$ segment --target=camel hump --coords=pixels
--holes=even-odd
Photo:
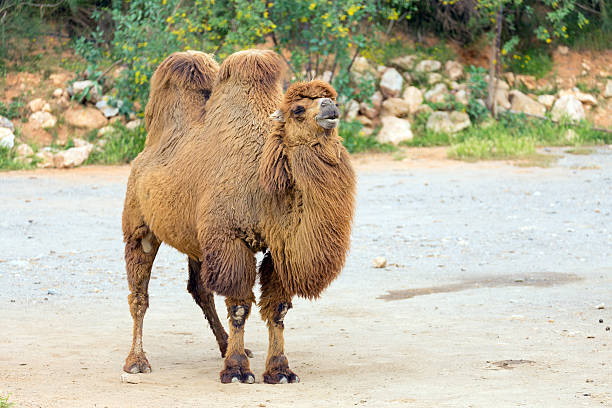
[[[157,68],[151,80],[151,96],[169,86],[175,86],[179,88],[184,88],[203,91],[207,90],[211,91],[215,79],[220,66],[214,59],[212,55],[197,51],[190,51],[183,52],[176,52],[167,57]]]
[[[258,81],[264,85],[271,86],[275,84],[279,79],[284,70],[284,64],[280,57],[276,52],[269,50],[250,49],[234,53],[225,59],[221,65],[218,78],[218,82],[223,82],[231,79],[241,81]]]
[[[191,121],[202,120],[205,112],[205,104],[209,97],[220,67],[212,55],[197,51],[176,52],[167,57],[157,68],[151,79],[151,87],[149,99],[145,109],[145,124],[147,132],[146,146],[150,146],[165,138],[164,134],[170,135],[176,133],[172,131],[173,126],[187,127]]]

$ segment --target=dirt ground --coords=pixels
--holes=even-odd
[[[269,385],[262,382],[268,332],[256,312],[246,323],[246,344],[255,353],[251,363],[257,384],[220,384],[218,374],[223,361],[201,313],[186,291],[186,257],[165,246],[158,254],[150,286],[150,308],[145,318],[144,347],[154,372],[140,375],[138,384],[120,383],[121,368],[131,343],[131,327],[123,265],[120,218],[128,167],[88,167],[69,171],[53,170],[0,173],[0,392],[18,407],[184,407],[191,406],[286,407],[408,406],[415,407],[612,407],[612,332],[605,329],[612,325],[612,149],[604,146],[588,156],[572,156],[558,149],[559,161],[550,168],[525,168],[497,162],[464,163],[445,160],[438,149],[411,150],[401,162],[386,156],[357,156],[355,162],[359,178],[358,203],[351,251],[343,275],[315,302],[297,299],[286,318],[286,349],[291,368],[301,376],[301,384]],[[389,264],[383,269],[372,268],[373,257],[385,256]],[[223,299],[217,298],[217,309],[224,315]]]

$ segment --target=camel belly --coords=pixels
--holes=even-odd
[[[195,259],[199,258],[201,254],[198,241],[194,212],[195,203],[189,201],[185,190],[180,190],[177,182],[170,179],[168,175],[161,171],[150,171],[140,177],[136,185],[139,205],[145,222],[158,239]]]

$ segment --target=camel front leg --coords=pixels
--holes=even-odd
[[[289,367],[288,361],[284,353],[284,318],[288,310],[292,308],[291,297],[283,288],[274,270],[273,262],[269,252],[264,257],[260,269],[260,279],[262,292],[260,300],[260,311],[263,319],[266,321],[269,334],[269,345],[264,374],[263,373],[264,382],[271,384],[276,384],[295,383],[299,382],[299,378]]]
[[[228,383],[239,382],[252,384],[256,380],[250,369],[249,361],[244,346],[244,327],[251,310],[251,307],[255,300],[252,291],[249,296],[243,298],[237,297],[230,297],[226,298],[229,322],[229,335],[225,360],[224,363],[224,368],[220,373],[220,379],[222,383]]]
[[[133,321],[133,337],[132,348],[126,359],[123,369],[129,373],[147,373],[151,371],[151,367],[144,353],[142,343],[142,331],[144,316],[149,304],[148,293],[148,286],[152,265],[161,242],[150,232],[146,226],[141,226],[128,237],[125,247],[125,257],[128,283],[130,291],[128,300]]]

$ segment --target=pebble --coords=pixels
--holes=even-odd
[[[139,384],[140,382],[140,376],[141,375],[137,374],[124,373],[126,372],[122,373],[120,379],[122,383],[135,384]]]
[[[386,258],[382,257],[377,257],[373,259],[373,266],[376,268],[383,268],[387,265],[387,261]]]
[[[605,304],[603,303],[599,304],[596,307],[596,309],[601,310],[605,309]]]

